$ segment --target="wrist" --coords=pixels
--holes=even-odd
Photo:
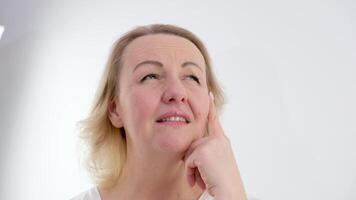
[[[213,198],[216,200],[247,200],[246,194],[243,192],[237,193],[239,192],[233,192],[231,193],[226,193],[219,195],[218,194]]]
[[[239,184],[235,184],[228,186],[223,187],[224,189],[217,191],[216,195],[214,197],[215,200],[247,200],[247,196],[243,186],[242,182],[237,183]]]

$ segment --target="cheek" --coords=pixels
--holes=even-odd
[[[191,102],[193,110],[194,116],[195,114],[195,119],[201,126],[205,125],[209,111],[209,95],[204,92],[200,92],[202,93],[195,93],[193,97],[192,99],[191,97]]]
[[[148,125],[150,118],[152,121],[152,113],[154,112],[154,108],[155,102],[154,96],[147,94],[147,92],[138,90],[132,90],[131,92],[127,94],[127,96],[125,104],[126,105],[124,109],[125,111],[126,120],[124,120],[128,123],[129,127],[127,128],[131,129],[136,132],[140,130],[146,126]]]

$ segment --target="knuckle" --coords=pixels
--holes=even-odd
[[[199,150],[199,154],[202,155],[200,156],[204,158],[208,156],[209,156],[209,149],[207,145],[202,146]]]

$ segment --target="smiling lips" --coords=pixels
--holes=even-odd
[[[161,124],[170,125],[175,125],[173,126],[180,125],[185,125],[190,123],[190,119],[189,116],[182,112],[178,111],[170,111],[160,116],[156,121],[157,122]]]

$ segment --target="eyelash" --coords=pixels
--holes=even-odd
[[[200,81],[198,77],[194,75],[188,75],[188,77],[190,77],[194,79],[199,85],[200,83]]]
[[[141,83],[146,80],[147,77],[152,77],[153,76],[157,78],[158,75],[156,74],[149,74],[145,76],[141,79],[140,83],[141,81]]]
[[[140,80],[141,83],[146,80],[147,77],[153,77],[158,78],[158,75],[156,74],[149,74],[145,76]],[[199,84],[200,84],[200,81],[198,77],[194,75],[188,75],[188,77],[190,77]]]

